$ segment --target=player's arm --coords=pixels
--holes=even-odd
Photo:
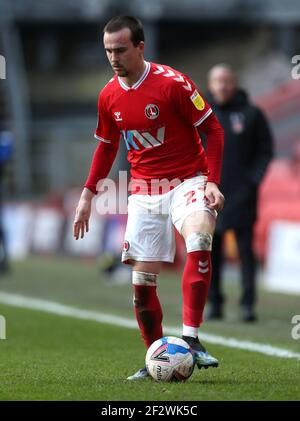
[[[209,202],[208,207],[217,210],[223,209],[224,201],[224,197],[219,189],[223,153],[224,139],[224,131],[206,100],[202,97],[194,84],[187,76],[182,75],[185,84],[177,82],[172,84],[172,97],[178,111],[185,119],[189,123],[193,125],[199,132],[204,132],[207,138],[207,154],[209,174],[205,193]]]
[[[115,159],[118,149],[120,137],[119,131],[114,122],[109,116],[104,107],[101,101],[101,94],[98,103],[98,122],[95,134],[95,137],[100,141],[94,153],[90,169],[89,175],[84,186],[76,211],[73,228],[73,233],[76,240],[84,237],[85,232],[88,232],[89,228],[89,220],[91,212],[91,203],[93,198],[97,193],[97,189],[102,180],[106,178],[108,175]]]
[[[76,210],[74,224],[74,236],[76,240],[84,237],[84,233],[89,231],[89,220],[91,212],[91,203],[93,198],[97,193],[97,184],[107,177],[115,159],[118,149],[118,142],[117,141],[112,145],[100,141],[94,153],[90,169],[89,175],[84,187]]]
[[[205,134],[207,141],[207,146],[206,151],[208,163],[209,174],[205,194],[209,202],[208,207],[218,211],[222,209],[224,205],[224,197],[219,188],[220,183],[224,143],[224,131],[222,127],[213,112],[197,127],[198,132]]]

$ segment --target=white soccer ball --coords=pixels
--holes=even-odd
[[[147,352],[145,361],[146,363],[146,367],[149,373],[155,380],[167,382],[176,381],[185,381],[190,377],[194,369],[194,357],[190,347],[185,341],[179,338],[170,336],[159,339],[152,343]]]

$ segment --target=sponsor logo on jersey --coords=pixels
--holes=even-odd
[[[160,146],[164,143],[165,131],[165,126],[158,128],[155,137],[153,133],[143,131],[143,132],[136,130],[121,130],[121,133],[125,142],[126,146],[128,150],[132,149],[139,150],[143,149],[142,147],[146,148],[150,148]]]
[[[130,244],[126,239],[123,244],[123,251],[126,252],[128,251],[130,247]]]
[[[116,122],[117,121],[122,121],[121,112],[114,112]]]
[[[159,107],[154,104],[148,104],[145,108],[145,113],[147,117],[148,118],[152,120],[157,118],[159,114]]]
[[[190,97],[191,100],[196,108],[201,111],[205,108],[205,103],[203,99],[196,89],[193,94]]]

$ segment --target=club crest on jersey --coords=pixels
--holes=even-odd
[[[159,107],[154,104],[148,104],[145,108],[145,113],[147,117],[148,118],[152,120],[157,118],[159,114]]]
[[[205,103],[203,99],[196,89],[190,97],[191,100],[196,108],[201,111],[205,108]]]

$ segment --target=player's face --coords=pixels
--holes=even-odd
[[[143,58],[144,44],[145,43],[141,42],[135,47],[131,40],[131,33],[129,28],[125,28],[117,32],[111,33],[104,33],[104,47],[109,61],[114,71],[118,76],[122,77],[126,77],[135,74],[137,68],[139,68],[141,59]]]
[[[237,84],[236,79],[232,72],[228,69],[220,68],[216,68],[211,72],[209,79],[209,89],[215,100],[218,104],[223,104],[231,100],[236,92],[237,88]]]

